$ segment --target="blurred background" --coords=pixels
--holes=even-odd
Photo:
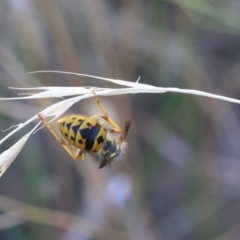
[[[86,161],[73,161],[45,127],[32,136],[14,162],[0,180],[0,240],[43,240],[141,240],[235,240],[240,239],[240,110],[239,105],[197,96],[174,93],[160,94],[144,94],[100,97],[110,116],[121,126],[131,118],[133,122],[127,139],[128,147],[122,163],[98,170],[98,163],[88,154]],[[119,87],[109,83],[87,78],[57,74],[43,74],[27,75],[27,71],[54,70],[75,72],[131,81],[135,81],[141,76],[140,82],[158,86],[200,90],[240,99],[240,2],[236,0],[148,0],[60,0],[56,1],[38,0],[0,0],[0,97],[14,97],[20,92],[7,87],[75,86]],[[0,129],[3,130],[26,120],[60,99],[0,101]],[[91,116],[101,112],[95,101],[91,99],[81,101],[70,109],[67,114],[80,114]],[[0,145],[1,152],[10,147],[33,128],[35,121]],[[1,139],[9,132],[0,132]]]

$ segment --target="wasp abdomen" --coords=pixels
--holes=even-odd
[[[69,143],[82,150],[88,151],[91,152],[98,152],[98,151],[102,145],[106,137],[107,131],[104,127],[99,124],[95,119],[88,118],[83,116],[68,116],[58,121],[58,126],[62,135]]]

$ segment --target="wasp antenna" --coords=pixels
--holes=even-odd
[[[129,130],[132,120],[131,118],[130,120],[125,123],[125,128],[120,137],[120,142],[122,142],[127,136],[127,134]]]
[[[104,167],[108,164],[108,161],[105,157],[101,162],[99,168],[100,169]]]

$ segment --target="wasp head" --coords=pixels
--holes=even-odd
[[[129,130],[131,124],[131,120],[125,123],[125,128],[119,138],[109,137],[107,137],[106,141],[105,141],[101,150],[101,154],[102,160],[100,164],[99,168],[102,168],[107,165],[110,164],[121,155],[123,148],[126,144],[125,144],[124,140],[126,137]]]

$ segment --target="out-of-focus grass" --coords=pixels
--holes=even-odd
[[[97,239],[162,239],[166,240],[209,239],[238,239],[239,235],[238,227],[240,221],[238,211],[240,203],[239,193],[240,147],[239,106],[216,100],[170,93],[163,95],[146,94],[100,98],[110,115],[121,127],[127,119],[134,119],[127,141],[129,146],[123,162],[117,166],[98,170],[98,165],[89,155],[85,161],[73,161],[65,152],[45,128],[33,135],[19,156],[0,180],[0,211],[0,239]],[[7,86],[17,87],[93,85],[111,87],[110,83],[59,74],[27,75],[28,71],[43,70],[53,70],[70,71],[134,81],[141,75],[140,81],[154,85],[195,89],[238,98],[240,86],[239,81],[240,64],[239,27],[240,17],[238,13],[240,6],[237,0],[223,1],[163,1],[157,0],[145,1],[135,0],[131,1],[73,0],[64,1],[10,0],[2,0],[0,4],[0,97],[9,97],[17,94]],[[51,99],[42,101],[0,102],[0,128],[5,129],[29,118],[58,99]],[[68,113],[76,113],[90,116],[100,112],[93,98],[78,103]],[[1,151],[13,145],[19,138],[30,130],[32,125],[15,135],[0,147]],[[3,131],[1,138],[6,135]]]

